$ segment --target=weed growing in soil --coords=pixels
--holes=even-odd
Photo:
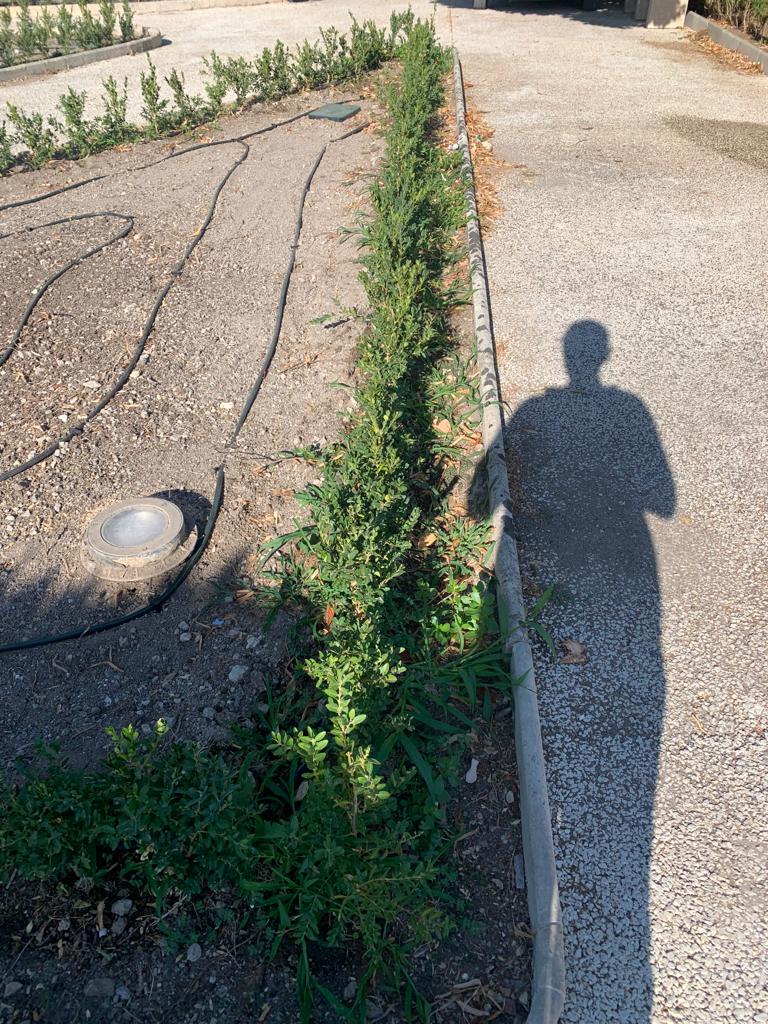
[[[268,686],[267,700],[225,748],[210,752],[190,743],[165,743],[162,721],[150,739],[129,728],[111,734],[115,747],[103,767],[83,773],[70,770],[53,748],[41,749],[47,767],[0,791],[0,874],[105,889],[120,882],[155,900],[159,917],[170,901],[214,895],[244,905],[274,955],[284,943],[297,950],[301,1020],[310,1021],[314,999],[324,997],[344,1020],[365,1021],[367,993],[375,983],[401,993],[405,1016],[426,1020],[429,1010],[408,976],[410,946],[451,929],[443,896],[451,846],[446,809],[475,715],[490,711],[492,690],[509,690],[509,674],[499,647],[492,598],[478,562],[488,542],[488,525],[458,518],[449,508],[447,491],[477,426],[477,399],[466,367],[450,355],[449,311],[461,298],[455,239],[463,217],[458,161],[433,142],[448,62],[430,24],[410,20],[406,26],[401,81],[388,88],[385,160],[369,190],[372,211],[361,225],[362,277],[370,310],[360,345],[361,386],[354,393],[356,410],[345,436],[313,457],[319,480],[300,495],[307,518],[264,550],[276,563],[245,584],[240,594],[272,612],[286,607],[296,620],[299,649],[289,681]],[[364,952],[366,966],[350,1008],[312,977],[312,954],[316,944],[337,947],[350,943]],[[369,39],[361,59],[379,61],[388,44],[378,35]],[[144,102],[161,124],[158,95],[148,79]]]
[[[0,153],[0,174],[8,172],[17,162],[36,168],[40,166],[40,153],[47,152],[46,160],[59,153],[74,159],[111,147],[130,139],[157,138],[167,133],[189,130],[217,119],[230,97],[233,109],[238,110],[253,102],[275,101],[295,91],[348,82],[396,57],[414,21],[411,10],[392,14],[388,29],[378,28],[372,20],[359,23],[353,19],[349,37],[332,29],[322,30],[320,43],[303,42],[292,55],[280,40],[251,62],[243,57],[222,59],[214,52],[205,60],[205,96],[189,94],[182,73],[172,68],[165,80],[173,99],[162,98],[156,68],[148,57],[148,69],[140,73],[143,127],[127,122],[123,105],[117,106],[111,75],[104,84],[107,125],[90,132],[72,131],[68,120],[62,125],[54,119],[16,111],[27,127],[22,130],[12,116],[15,133],[7,133],[9,151]],[[116,15],[113,0],[101,0],[99,20],[90,15],[85,0],[80,0],[80,19],[62,21],[61,7],[57,23],[51,22],[51,30],[61,42],[75,38],[81,47],[103,46],[107,31],[114,33]],[[0,57],[13,46],[0,10]],[[120,32],[133,31],[129,7],[126,2],[119,18]],[[58,100],[59,109],[72,106],[71,92]],[[31,32],[37,23],[29,16]],[[22,146],[22,153],[14,155],[14,148]],[[88,102],[86,95],[80,120]],[[84,145],[75,144],[79,136]],[[63,151],[57,141],[65,142]]]

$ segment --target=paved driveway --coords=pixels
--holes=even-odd
[[[546,615],[555,634],[587,645],[586,665],[554,665],[541,657],[539,677],[567,942],[569,992],[565,1019],[572,1024],[700,1024],[768,1021],[766,726],[768,722],[766,558],[766,295],[768,291],[768,79],[727,70],[695,50],[681,33],[646,32],[618,15],[584,15],[572,9],[535,5],[480,13],[457,5],[437,7],[439,32],[461,50],[473,100],[496,129],[496,151],[513,165],[501,182],[504,215],[487,243],[503,388],[512,410],[507,441],[521,467],[520,529],[525,570],[532,580],[561,586]],[[281,37],[290,42],[347,19],[347,0],[151,16],[174,44],[152,54],[162,71],[176,64],[197,89],[199,56],[213,47],[224,54],[251,53]],[[67,86],[93,89],[106,73],[129,74],[135,110],[140,57],[0,89],[0,99],[48,109]],[[387,19],[391,4],[366,0],[353,4],[357,16]]]

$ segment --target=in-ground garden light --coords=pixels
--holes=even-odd
[[[188,531],[182,510],[167,499],[148,497],[119,501],[97,514],[87,526],[81,549],[82,562],[90,573],[102,579],[118,581],[138,581],[163,574],[179,565],[193,552],[197,536],[196,528]]]

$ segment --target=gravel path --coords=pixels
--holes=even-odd
[[[586,16],[539,6],[511,13],[453,10],[450,17],[475,102],[496,129],[495,154],[514,164],[502,182],[504,215],[487,243],[504,393],[513,410],[507,442],[521,465],[520,527],[524,569],[538,584],[559,583],[559,596],[544,615],[557,638],[586,644],[586,665],[553,664],[541,656],[539,677],[566,933],[569,992],[565,1020],[574,1024],[766,1021],[768,1017],[766,862],[766,695],[765,488],[768,465],[764,316],[768,238],[764,199],[768,190],[768,79],[723,69],[675,34],[650,33],[611,15]]]

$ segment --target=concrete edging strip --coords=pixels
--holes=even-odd
[[[524,857],[529,915],[533,937],[533,979],[527,1024],[557,1024],[564,1005],[565,974],[563,930],[532,653],[525,626],[525,614],[503,435],[503,419],[490,310],[490,300],[466,123],[466,111],[462,72],[458,53],[454,48],[454,80],[458,143],[466,178],[467,234],[483,420],[482,430],[485,451],[494,546],[494,565],[504,648],[510,659],[514,696],[516,757],[518,768]]]
[[[725,28],[694,12],[690,11],[685,16],[685,27],[695,32],[706,31],[712,40],[720,45],[738,52],[750,60],[761,65],[764,74],[768,74],[768,49],[750,40],[744,35],[736,31]]]
[[[86,50],[51,58],[16,65],[0,69],[0,83],[26,78],[41,76],[114,58],[146,52],[161,46],[164,40],[160,32],[155,31],[133,40],[91,50]]]

